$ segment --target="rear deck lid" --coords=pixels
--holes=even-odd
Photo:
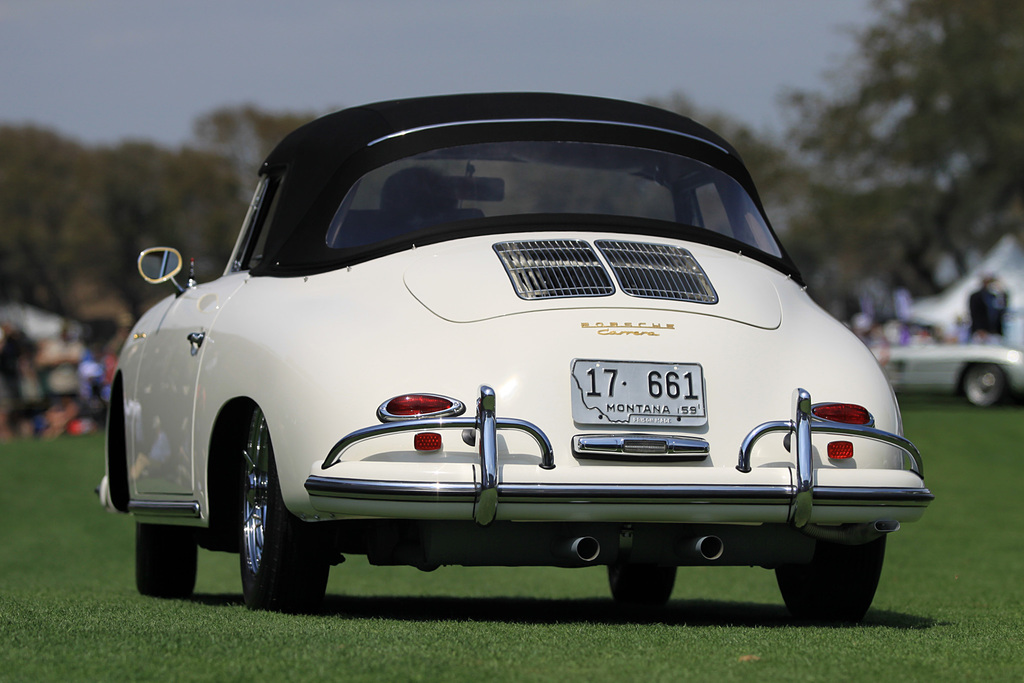
[[[602,236],[591,239],[546,235],[541,238],[508,240],[473,239],[422,249],[423,255],[405,273],[405,284],[414,297],[439,317],[454,322],[473,322],[530,312],[564,309],[622,308],[678,311],[723,318],[771,330],[781,324],[781,305],[765,266],[740,256],[700,245],[683,245],[637,239],[618,239]]]

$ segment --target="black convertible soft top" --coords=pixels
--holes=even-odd
[[[648,105],[595,97],[545,93],[494,93],[451,95],[380,102],[331,113],[300,127],[284,138],[263,162],[261,174],[284,177],[270,222],[262,261],[252,271],[254,275],[298,275],[322,271],[372,258],[409,246],[398,242],[359,249],[329,249],[323,241],[327,225],[349,187],[367,171],[389,161],[430,148],[501,139],[590,140],[663,149],[698,158],[737,179],[764,214],[755,186],[735,149],[719,135],[688,118]],[[793,263],[784,252],[781,259],[770,258],[772,265],[800,277]],[[416,236],[416,245],[454,236]]]

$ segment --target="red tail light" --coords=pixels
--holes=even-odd
[[[390,398],[378,408],[377,415],[382,422],[389,422],[425,418],[448,417],[460,415],[465,412],[465,406],[460,401],[443,396],[432,394],[407,394]]]
[[[843,459],[848,459],[853,457],[854,450],[852,442],[847,441],[828,442],[827,449],[828,458],[836,460]]]
[[[427,432],[425,433],[417,433],[414,437],[414,447],[416,451],[422,451],[431,452],[440,450],[442,446],[442,437],[440,433]]]
[[[867,409],[859,405],[842,403],[824,403],[813,406],[811,411],[814,416],[820,419],[846,424],[867,425],[873,424],[873,417]]]
[[[451,400],[439,396],[425,395],[407,395],[391,399],[386,405],[386,409],[392,414],[402,416],[416,416],[446,411],[452,408],[454,404]]]

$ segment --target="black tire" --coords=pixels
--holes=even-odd
[[[310,613],[318,610],[325,594],[330,564],[312,524],[301,521],[286,508],[282,499],[270,434],[262,411],[256,407],[253,413],[242,466],[239,533],[240,563],[244,602],[250,609],[297,613]]]
[[[159,598],[185,599],[192,595],[195,586],[197,567],[197,546],[193,529],[189,527],[141,523],[136,523],[136,585],[140,594]]]
[[[624,564],[608,565],[609,583],[614,600],[619,603],[636,605],[659,606],[666,604],[671,596],[675,581],[677,568],[673,566],[668,567],[649,564]]]
[[[776,578],[787,608],[794,617],[807,620],[859,622],[863,618],[871,604],[878,584],[883,564],[886,540],[884,536],[866,544],[853,546],[818,541],[811,563],[804,565],[784,565],[776,569]]]
[[[964,372],[963,383],[963,391],[969,402],[980,407],[986,407],[998,404],[1004,401],[1008,394],[1008,386],[1005,371],[996,364],[986,363],[970,365]]]

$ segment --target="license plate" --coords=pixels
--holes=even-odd
[[[700,364],[589,360],[577,359],[572,361],[571,378],[572,412],[575,423],[590,425],[690,426],[704,425],[707,421],[703,372]]]

